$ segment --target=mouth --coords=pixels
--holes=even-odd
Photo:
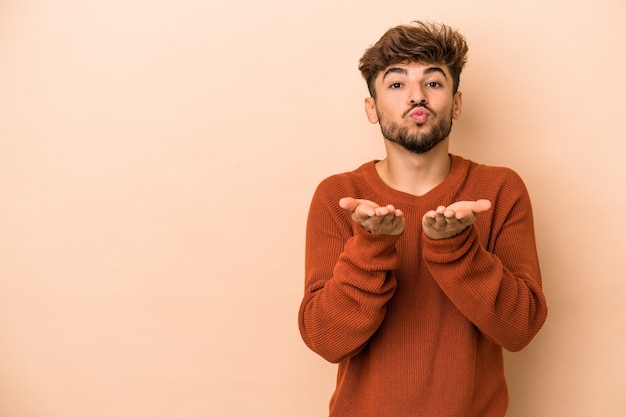
[[[409,112],[408,117],[414,121],[420,123],[422,123],[426,121],[430,115],[430,114],[426,109],[422,108],[418,108]]]

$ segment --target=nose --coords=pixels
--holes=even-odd
[[[409,103],[411,106],[424,105],[427,103],[426,97],[421,87],[419,86],[415,86],[417,87],[412,88],[409,93]]]

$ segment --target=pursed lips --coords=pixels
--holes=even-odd
[[[429,117],[431,112],[429,110],[422,106],[408,110],[405,114],[405,118],[407,116],[414,120],[418,122],[423,122]]]

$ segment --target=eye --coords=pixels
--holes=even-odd
[[[434,81],[432,81],[427,83],[426,82],[426,86],[432,88],[438,88],[442,86],[442,84],[438,82]]]
[[[397,89],[402,87],[403,85],[403,84],[399,82],[395,82],[389,85],[390,90],[391,89]]]

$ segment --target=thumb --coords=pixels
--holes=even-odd
[[[490,209],[492,204],[489,200],[484,199],[480,199],[475,202],[474,207],[473,209],[474,213],[481,213]]]
[[[350,197],[346,197],[339,200],[339,206],[344,209],[349,211],[352,212],[355,210],[358,205],[357,201],[353,198]]]

